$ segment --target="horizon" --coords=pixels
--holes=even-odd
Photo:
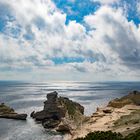
[[[108,81],[110,80],[106,81],[80,81],[82,80],[76,81],[77,80],[73,81],[75,80],[71,81],[67,80],[67,81],[58,80],[54,80],[46,81],[48,80],[44,81],[40,81],[26,80],[15,80],[11,79],[13,80],[0,80],[0,82],[12,82],[27,83],[53,83],[51,82],[56,83],[65,83],[63,82],[70,83],[139,83],[140,81],[135,81],[137,80],[133,81],[127,81],[129,80],[125,81],[110,81],[112,80]]]

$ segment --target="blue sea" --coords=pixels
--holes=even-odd
[[[97,107],[105,106],[110,100],[116,98],[121,97],[127,94],[131,91],[136,90],[140,90],[140,82],[97,82],[99,83],[93,82],[42,82],[37,83],[13,81],[0,81],[0,103],[5,103],[10,106],[14,108],[16,112],[23,113],[27,113],[28,115],[27,121],[20,121],[14,120],[0,119],[0,140],[63,140],[63,136],[54,133],[44,129],[40,124],[38,124],[33,120],[29,117],[31,112],[35,110],[41,110],[43,107],[43,103],[46,99],[47,92],[48,93],[53,91],[57,91],[59,94],[59,96],[64,96],[69,98],[79,103],[85,107],[85,113],[86,115],[90,115],[95,111]]]

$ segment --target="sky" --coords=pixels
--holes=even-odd
[[[119,81],[140,81],[140,0],[0,0],[0,80],[21,80],[44,81]]]

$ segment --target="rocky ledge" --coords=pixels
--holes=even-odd
[[[46,128],[50,129],[54,129],[59,132],[70,133],[71,133],[71,130],[76,129],[77,126],[80,125],[81,120],[84,119],[84,107],[82,106],[78,103],[72,101],[65,97],[58,97],[58,94],[55,90],[54,92],[47,94],[47,99],[44,103],[44,109],[38,112],[33,111],[31,114],[31,117],[35,119],[37,121],[41,123],[42,123],[43,127]]]
[[[13,108],[11,108],[3,103],[1,103],[0,106],[0,118],[12,119],[21,120],[26,120],[27,116],[27,114],[19,114],[15,112]]]

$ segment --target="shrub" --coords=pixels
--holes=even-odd
[[[110,131],[102,132],[104,131],[98,131],[90,133],[84,138],[78,138],[75,140],[122,140],[122,135],[119,133],[115,133],[114,131],[114,133]]]
[[[127,136],[123,138],[123,137],[120,133],[116,133],[111,131],[105,131],[107,132],[101,131],[97,131],[89,133],[85,138],[78,138],[74,140],[140,140],[140,129],[138,130],[134,133],[132,133]]]

